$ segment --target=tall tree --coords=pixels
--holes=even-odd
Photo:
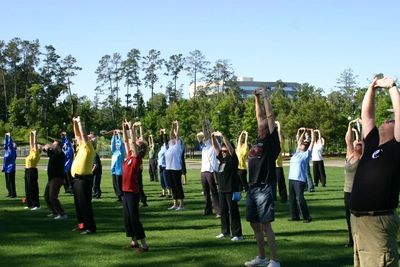
[[[161,52],[154,49],[151,49],[148,53],[148,55],[143,58],[143,62],[142,63],[143,67],[143,71],[145,72],[144,80],[145,82],[145,86],[150,87],[151,91],[151,97],[153,97],[154,93],[154,87],[155,83],[159,80],[158,72],[162,67],[164,60],[160,58]]]
[[[21,92],[21,96],[25,96],[26,98],[28,88],[33,84],[39,82],[38,76],[34,69],[39,65],[40,59],[40,52],[39,48],[40,48],[39,42],[37,39],[31,42],[26,40],[21,42],[22,66],[21,65],[23,84],[25,85],[20,88],[24,92]]]
[[[8,104],[7,101],[7,88],[5,76],[6,76],[6,65],[7,63],[5,49],[6,49],[5,42],[2,40],[0,40],[0,69],[1,75],[0,80],[2,84],[3,93],[4,99],[4,119],[7,120]]]
[[[354,98],[357,86],[357,82],[356,80],[359,76],[354,74],[352,68],[347,68],[349,69],[345,69],[342,73],[340,73],[339,77],[336,82],[336,89],[337,87],[345,99],[344,106],[345,112],[354,116],[355,115],[356,107],[355,105]]]
[[[62,71],[63,69],[65,79],[69,102],[70,102],[70,111],[71,113],[69,114],[71,118],[75,116],[75,110],[71,87],[73,85],[72,78],[77,75],[76,72],[82,70],[82,68],[76,65],[76,60],[72,55],[68,55],[63,59],[61,63],[62,65]]]
[[[196,97],[198,75],[201,74],[205,75],[207,70],[207,66],[211,63],[210,62],[205,60],[205,57],[200,50],[195,50],[190,52],[188,57],[185,58],[186,66],[185,70],[189,73],[187,75],[191,77],[191,81],[194,85],[194,95],[192,96]]]
[[[22,42],[20,38],[14,38],[8,42],[7,47],[5,51],[6,56],[8,65],[10,69],[14,85],[13,96],[17,96],[17,87],[18,89],[17,83],[17,79],[18,75],[19,65],[21,61],[21,49],[20,47]]]
[[[227,81],[235,81],[236,79],[236,75],[235,77],[233,69],[228,59],[220,59],[216,61],[214,66],[210,69],[207,75],[207,81],[212,87],[217,86],[217,92],[218,94],[226,89],[226,85]]]
[[[129,88],[133,86],[137,87],[136,88],[136,93],[134,98],[137,109],[139,109],[138,103],[142,103],[139,98],[143,95],[140,91],[141,82],[139,74],[140,72],[140,68],[139,64],[141,59],[140,52],[138,49],[132,49],[127,53],[127,58],[122,64],[123,68],[123,72],[125,80],[126,90],[127,88],[126,95],[126,108],[128,109],[129,104],[133,102],[130,99],[131,95],[129,92]]]
[[[185,62],[185,60],[182,55],[183,54],[176,54],[178,55],[174,55],[170,56],[169,60],[165,62],[166,70],[168,71],[164,74],[167,75],[172,76],[172,77],[174,84],[174,95],[177,96],[177,81],[179,73],[183,70]],[[175,100],[176,102],[176,97]]]

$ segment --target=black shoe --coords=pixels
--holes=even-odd
[[[300,218],[291,218],[289,219],[287,220],[289,221],[300,221]]]
[[[310,223],[312,221],[311,217],[307,219],[305,219],[304,218],[303,223]]]

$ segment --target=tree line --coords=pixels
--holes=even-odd
[[[94,99],[72,93],[74,86],[73,81],[81,69],[72,55],[61,57],[52,45],[41,47],[38,40],[31,41],[15,38],[7,42],[0,40],[0,133],[11,131],[17,142],[26,142],[29,130],[37,129],[42,138],[57,137],[61,131],[72,132],[71,117],[80,115],[87,129],[98,134],[119,127],[123,119],[141,120],[146,134],[158,135],[159,128],[169,128],[173,120],[180,121],[180,133],[187,145],[192,147],[196,145],[196,132],[200,131],[203,119],[212,120],[212,127],[221,131],[230,139],[235,140],[242,130],[248,130],[250,141],[256,140],[256,122],[253,98],[242,98],[233,67],[227,59],[219,59],[212,66],[200,50],[194,50],[186,56],[179,54],[172,55],[165,59],[161,57],[161,52],[153,48],[143,55],[140,50],[133,48],[124,57],[118,52],[101,57],[96,70],[97,80],[94,88],[96,95]],[[293,139],[298,128],[303,126],[320,129],[326,140],[330,152],[341,152],[344,148],[344,138],[349,117],[354,118],[359,116],[362,98],[367,88],[357,86],[356,76],[351,69],[345,69],[339,76],[334,90],[325,96],[323,90],[307,83],[302,84],[293,97],[288,97],[283,90],[284,83],[279,80],[270,95],[276,119],[280,121],[288,144],[287,150],[293,149]],[[390,116],[390,100],[384,92],[379,92],[383,96],[377,98],[377,121],[379,122]],[[183,85],[178,83],[179,77],[185,73],[190,77],[195,89],[194,97],[187,99],[182,98]],[[157,85],[162,74],[169,78],[164,92],[159,92]],[[145,104],[142,90],[149,90],[151,96]],[[217,85],[218,89],[213,95],[207,93]],[[207,85],[201,88],[196,85],[201,80]]]

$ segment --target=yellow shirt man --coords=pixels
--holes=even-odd
[[[25,159],[25,168],[36,168],[38,163],[40,159],[40,153],[38,149],[30,149],[30,153],[29,154]]]
[[[83,142],[78,143],[77,153],[76,154],[71,167],[71,174],[73,178],[77,175],[92,175],[92,170],[93,162],[95,155],[95,151],[94,149],[91,141],[88,141],[86,144]]]

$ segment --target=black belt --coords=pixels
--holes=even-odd
[[[81,179],[83,180],[88,179],[92,179],[93,177],[93,175],[84,175],[74,174],[76,175],[72,178],[75,179]]]
[[[352,214],[357,217],[366,216],[379,216],[388,215],[392,215],[394,214],[394,210],[389,210],[371,211],[356,211],[350,210],[351,214]]]

